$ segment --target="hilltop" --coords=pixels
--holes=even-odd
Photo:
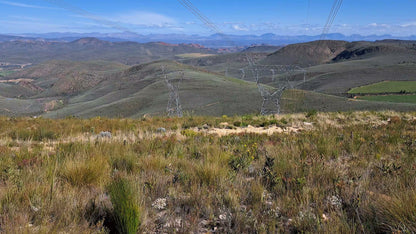
[[[316,65],[324,63],[329,62],[334,58],[340,53],[346,49],[348,42],[344,41],[331,41],[327,40],[325,41],[317,41],[305,43],[288,45],[277,51],[268,55],[261,63],[266,65],[275,64],[280,64],[284,65],[289,64],[293,64],[298,65],[303,67],[308,66]]]

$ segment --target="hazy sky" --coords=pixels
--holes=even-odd
[[[73,0],[69,1],[51,0],[0,0],[0,33],[34,33],[57,32],[119,32],[128,30],[139,34],[160,33],[180,33],[206,35],[216,33],[202,23],[176,0],[119,0],[115,1],[101,0]],[[223,32],[231,34],[257,34],[272,33],[282,35],[296,35],[300,34],[313,35],[320,34],[333,4],[333,0],[206,0],[190,1]],[[416,0],[345,0],[330,32],[337,32],[349,35],[354,34],[368,35],[373,34],[390,34],[398,36],[416,35]]]

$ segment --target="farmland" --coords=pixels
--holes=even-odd
[[[361,99],[371,101],[387,102],[404,103],[416,103],[416,95],[377,95],[375,96],[360,96],[359,99]]]
[[[385,81],[377,83],[351,89],[348,93],[355,94],[369,94],[388,93],[394,93],[405,92],[412,93],[416,92],[416,81]]]

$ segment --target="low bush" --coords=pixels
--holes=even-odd
[[[114,226],[108,227],[112,232],[126,234],[131,234],[136,233],[140,225],[141,221],[141,214],[140,209],[138,204],[137,191],[134,190],[132,185],[127,179],[117,178],[108,186],[107,190],[110,195],[113,208],[111,213],[111,217],[113,221]]]

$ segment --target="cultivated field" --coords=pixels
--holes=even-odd
[[[416,103],[416,95],[377,95],[375,96],[360,96],[359,99],[361,99],[371,101],[387,102],[404,103]]]
[[[0,118],[0,233],[52,233],[61,232],[78,233],[133,232],[162,233],[205,233],[209,232],[256,233],[294,232],[348,233],[359,232],[366,233],[383,232],[406,233],[416,232],[416,186],[416,112],[364,112],[322,113],[312,111],[303,114],[275,116],[195,117],[180,118],[148,117],[136,120],[128,119],[105,119],[97,117],[89,119]]]
[[[390,93],[394,93],[405,92],[412,93],[416,92],[416,81],[383,81],[385,82],[381,82],[369,85],[359,87],[351,89],[348,93],[355,94],[369,94]]]

